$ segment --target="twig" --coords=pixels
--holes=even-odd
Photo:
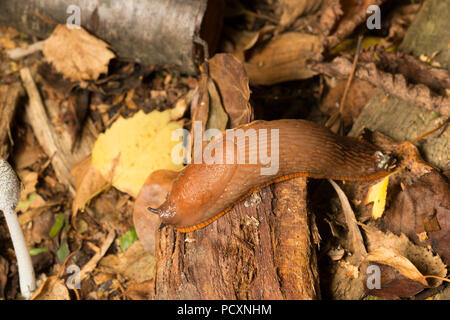
[[[409,141],[410,143],[414,143],[437,131],[444,127],[444,126],[448,124],[449,120],[449,118],[447,118],[443,123],[436,128],[433,129],[420,136],[413,139]]]
[[[361,34],[358,38],[355,56],[353,61],[352,68],[352,69],[345,87],[343,95],[340,102],[340,106],[339,111],[341,115],[344,109],[344,105],[347,97],[348,92],[352,82],[360,54],[361,45],[363,38]]]
[[[68,159],[65,158],[58,143],[58,138],[51,125],[47,116],[45,108],[36,85],[28,68],[23,68],[20,72],[21,79],[29,97],[29,103],[26,109],[29,122],[39,143],[42,147],[47,156],[51,157],[51,161],[57,177],[63,184],[67,186],[70,192],[74,197],[75,193],[75,190],[70,179],[70,165]]]
[[[79,274],[80,280],[81,281],[85,279],[88,275],[90,273],[94,270],[98,263],[102,258],[105,254],[113,242],[115,238],[115,234],[114,230],[111,230],[108,234],[104,242],[100,248],[100,250],[84,265]]]
[[[8,50],[7,53],[8,57],[13,60],[17,60],[21,59],[38,51],[42,51],[44,47],[44,40],[33,43],[26,48],[17,48]]]

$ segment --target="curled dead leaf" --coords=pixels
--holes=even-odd
[[[250,97],[249,80],[244,68],[242,64],[235,58],[231,55],[227,54],[216,54],[210,61],[210,74],[217,86],[223,103],[223,106],[230,119],[230,127],[233,128],[243,124],[251,122],[253,119],[253,109],[249,102]]]
[[[311,59],[321,52],[322,48],[320,37],[313,35],[295,32],[287,32],[272,40],[263,48],[254,54],[245,65],[246,70],[252,85],[271,85],[277,83],[294,80],[307,79],[318,73],[311,70],[307,65],[307,61]]]
[[[414,281],[421,283],[423,286],[428,287],[428,284],[425,278],[420,272],[414,265],[413,263],[402,255],[396,250],[392,248],[378,248],[378,249],[371,251],[366,258],[366,261],[370,261],[375,262],[393,267],[406,277]]]

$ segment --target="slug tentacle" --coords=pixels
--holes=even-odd
[[[147,209],[153,213],[158,214],[159,214],[159,213],[158,209],[153,209],[155,208],[148,207]]]

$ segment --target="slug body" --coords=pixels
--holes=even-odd
[[[253,137],[260,138],[257,143],[249,135],[242,139],[231,139],[224,133],[214,138],[205,148],[216,159],[223,159],[222,163],[195,162],[186,166],[174,182],[167,199],[157,210],[163,224],[172,225],[181,232],[188,232],[204,227],[230,210],[233,206],[256,190],[275,182],[301,176],[319,179],[328,178],[339,180],[364,180],[377,179],[389,173],[380,167],[376,147],[369,143],[355,138],[339,136],[318,124],[304,120],[287,120],[258,121],[230,130],[230,133],[253,133]],[[267,154],[277,161],[274,171],[268,174],[268,169]],[[238,157],[245,154],[245,163]],[[221,154],[216,150],[224,150]]]

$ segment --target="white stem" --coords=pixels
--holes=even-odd
[[[14,249],[17,259],[21,294],[27,299],[29,299],[36,288],[35,276],[33,267],[31,257],[27,248],[25,239],[20,225],[18,219],[17,215],[12,209],[7,212],[3,212],[8,226]]]

